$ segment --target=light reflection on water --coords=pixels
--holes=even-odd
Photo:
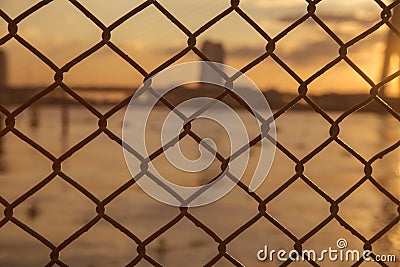
[[[21,204],[14,210],[14,216],[57,245],[96,216],[96,205],[58,176],[44,188]],[[101,200],[130,179],[120,146],[102,134],[63,163],[62,171],[78,182]],[[100,222],[61,252],[60,259],[71,266],[124,266],[137,255],[135,243],[102,219]],[[0,195],[10,203],[51,173],[52,162],[11,134],[7,134],[3,139],[4,151],[2,159],[5,170],[0,175]],[[183,220],[147,246],[147,254],[167,266],[184,266],[189,258],[195,266],[203,265],[218,253],[216,243],[200,229],[187,219]],[[329,204],[299,179],[266,206],[268,213],[297,237],[301,237],[329,216]],[[106,206],[106,213],[144,240],[179,213],[177,209],[157,202],[146,195],[137,186],[133,186]],[[58,156],[97,129],[97,121],[95,117],[77,108],[71,110],[71,127],[68,135],[63,135],[58,121],[60,117],[59,110],[52,108],[40,108],[40,126],[34,130],[29,127],[29,112],[18,117],[16,127],[54,154]],[[335,200],[364,176],[363,165],[334,142],[306,164],[305,175]],[[370,239],[398,215],[397,207],[368,181],[340,204],[339,215],[366,238]],[[352,115],[342,123],[339,137],[367,159],[398,141],[400,136],[400,126],[397,120],[377,114],[360,113]],[[257,203],[240,189],[235,188],[231,193],[217,202],[204,207],[191,209],[190,213],[216,232],[223,240],[239,227],[257,214]],[[329,137],[329,125],[316,114],[304,112],[286,113],[277,120],[278,140],[296,156],[302,158]],[[0,266],[43,266],[49,261],[49,249],[8,221],[0,230]],[[273,249],[292,249],[294,242],[284,235],[269,221],[263,218],[228,244],[227,252],[248,266],[266,265],[257,262],[255,253],[266,244]],[[399,199],[400,153],[398,149],[373,164],[373,177]],[[334,247],[337,238],[347,238],[350,248],[361,249],[363,244],[333,220],[304,244],[304,248],[325,249],[329,246]],[[278,151],[270,173],[263,185],[256,193],[265,198],[295,174],[294,165],[284,154]],[[177,182],[199,184],[214,176],[220,165],[213,165],[204,173],[183,177],[160,158],[155,164],[175,178]],[[374,244],[374,250],[378,253],[397,253],[400,249],[400,232],[398,225],[391,229],[387,235]],[[108,127],[117,135],[121,136],[122,111],[110,119]],[[154,141],[162,118],[160,110],[149,125],[149,138]],[[216,144],[225,144],[223,139],[212,126],[203,128],[198,125],[199,134],[214,134]],[[188,153],[198,153],[187,140]],[[257,146],[252,149],[251,157],[257,157]],[[218,266],[231,266],[228,262],[221,261]],[[4,208],[0,205],[0,221]],[[254,134],[255,129],[250,127],[249,131]],[[139,266],[149,266],[145,261]],[[343,266],[338,263],[331,266]]]

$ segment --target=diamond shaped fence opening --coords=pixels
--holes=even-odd
[[[311,247],[321,251],[345,237],[351,247],[371,251],[371,257],[377,260],[383,250],[387,260],[375,261],[379,266],[397,266],[393,256],[400,260],[400,181],[399,98],[392,96],[385,85],[398,80],[400,69],[390,60],[395,56],[400,57],[400,44],[396,40],[400,35],[400,1],[364,0],[369,12],[361,13],[363,1],[337,3],[331,0],[267,1],[231,0],[212,5],[211,1],[194,1],[192,6],[188,3],[154,0],[95,4],[77,0],[2,1],[0,8],[0,215],[0,266],[193,266],[223,266],[266,265],[257,259],[257,248],[262,249],[267,245],[276,250],[292,247],[294,252],[301,253]],[[221,58],[241,67],[241,73],[253,75],[262,84],[281,85],[279,77],[291,77],[286,87],[263,92],[273,111],[273,119],[283,122],[275,142],[278,155],[270,174],[274,186],[268,187],[268,176],[261,192],[252,192],[246,179],[237,183],[234,189],[218,203],[196,208],[168,208],[141,192],[134,177],[120,177],[128,173],[121,163],[123,142],[121,138],[122,116],[136,88],[132,81],[144,81],[155,74],[194,55],[204,61],[214,60],[203,44],[214,37],[229,48]],[[345,65],[363,84],[361,91],[353,92],[345,85],[321,96],[324,77],[331,84],[340,83],[346,73],[340,65]],[[187,94],[203,94],[234,106],[242,116],[256,117],[225,88],[217,94],[187,88]],[[367,263],[365,258],[344,262],[330,262],[309,256],[301,258],[303,266],[356,266]],[[379,56],[374,53],[387,44],[381,80],[371,76]],[[169,111],[174,109],[183,97],[179,94],[160,99],[158,108]],[[179,132],[194,148],[202,141],[196,127]],[[221,171],[217,168],[197,174],[195,183],[202,184],[211,181],[207,175]],[[113,76],[106,71],[118,71],[120,64],[107,64],[106,57],[113,57],[124,63],[123,74]],[[150,161],[159,160],[168,148],[161,146],[151,152]],[[273,259],[276,266],[299,265],[293,258]],[[140,170],[146,155],[137,155],[138,176],[151,175]],[[280,74],[274,78],[273,68],[262,68],[266,61],[279,68]],[[222,167],[229,157],[217,153],[216,163]],[[257,150],[261,139],[257,137],[249,143],[249,149]],[[155,113],[155,125],[148,124],[151,132],[163,122]],[[373,47],[372,61],[365,63],[368,46]],[[120,147],[121,155],[115,156],[116,146]],[[338,71],[338,77],[331,77],[332,70]],[[60,9],[67,5],[72,14]],[[204,131],[217,131],[212,125]],[[69,128],[75,129],[73,136],[69,136]],[[95,85],[88,86],[85,76]],[[381,158],[391,158],[380,165]],[[180,172],[180,180],[188,178]],[[24,53],[35,61],[26,60]],[[114,84],[103,84],[118,79]]]

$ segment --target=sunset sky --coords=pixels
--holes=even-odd
[[[67,0],[55,0],[18,24],[19,34],[60,67],[99,41],[101,37],[101,30]],[[112,32],[112,42],[140,64],[149,72],[185,47],[188,38],[152,5],[142,12],[124,23]],[[306,79],[338,55],[338,46],[313,20],[311,18],[277,43],[276,54],[290,66],[301,78]],[[131,87],[139,85],[142,79],[139,73],[134,70],[108,47],[103,48],[70,70],[65,76],[64,82],[72,86],[124,86]],[[197,38],[198,48],[206,39],[223,43],[227,55],[225,63],[236,68],[241,68],[264,52],[266,41],[240,17],[236,13],[232,13]],[[323,0],[317,7],[317,14],[344,42],[348,41],[380,20],[381,8],[372,0]],[[303,0],[242,0],[240,7],[266,31],[273,38],[286,27],[306,13],[307,2]],[[53,80],[54,72],[16,41],[12,39],[0,48],[7,53],[8,61],[9,84],[13,86],[30,85],[49,85]],[[206,22],[229,6],[230,0],[199,0],[193,1],[171,0],[158,0],[162,5],[172,13],[188,28],[193,32]],[[375,82],[379,82],[388,27],[384,26],[378,31],[350,48],[348,56]],[[346,63],[342,62],[310,85],[310,92],[317,94],[331,92],[350,93],[369,92],[369,86]],[[262,89],[274,88],[293,93],[297,92],[298,84],[271,59],[267,59],[246,74]],[[133,0],[83,0],[79,2],[98,17],[105,25],[109,25],[143,1]],[[0,7],[12,19],[38,1],[30,0],[0,0]],[[0,37],[8,32],[6,23],[0,18]],[[196,54],[190,53],[178,62],[198,60]],[[392,65],[391,72],[399,68]],[[392,95],[396,88],[391,88]]]

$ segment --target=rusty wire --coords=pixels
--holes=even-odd
[[[322,0],[307,0],[308,5],[305,14],[273,38],[268,35],[246,12],[241,9],[239,0],[231,0],[230,6],[192,33],[188,28],[156,0],[148,0],[127,13],[108,26],[104,25],[97,17],[76,0],[68,0],[72,5],[96,25],[102,32],[101,41],[60,68],[26,40],[18,34],[18,24],[41,8],[52,2],[52,0],[43,0],[14,18],[10,18],[4,11],[0,9],[0,16],[8,25],[8,34],[0,38],[0,46],[13,39],[26,48],[54,71],[54,81],[49,85],[11,112],[0,102],[0,110],[5,116],[5,126],[0,132],[0,138],[7,134],[13,134],[28,144],[49,159],[52,163],[52,173],[11,203],[0,196],[0,204],[5,207],[4,217],[0,222],[0,228],[9,223],[16,225],[51,250],[49,263],[45,266],[69,266],[58,258],[62,250],[103,219],[119,230],[136,243],[138,255],[125,266],[133,266],[143,260],[155,266],[162,266],[146,253],[146,247],[153,241],[185,217],[209,236],[218,244],[218,252],[204,265],[211,266],[223,257],[236,266],[243,266],[240,262],[228,253],[226,248],[229,243],[260,219],[266,219],[294,242],[294,248],[301,253],[304,243],[333,220],[338,221],[342,227],[363,242],[365,250],[372,250],[373,244],[400,222],[400,214],[371,238],[367,239],[338,214],[340,204],[364,183],[369,181],[392,202],[400,208],[400,200],[384,188],[372,175],[372,163],[392,152],[400,146],[400,141],[381,151],[368,160],[364,158],[340,138],[340,123],[351,114],[373,102],[379,103],[391,116],[400,122],[400,114],[378,95],[380,88],[400,75],[398,71],[376,84],[347,56],[347,49],[386,24],[400,38],[400,33],[390,21],[393,8],[399,4],[400,0],[394,1],[390,6],[379,0],[373,0],[382,9],[381,20],[371,27],[347,42],[343,42],[315,13],[317,6]],[[146,163],[160,156],[166,148],[162,146],[147,158],[132,149],[128,150],[142,163],[138,174],[102,200],[98,198],[77,182],[62,171],[62,163],[98,136],[103,133],[121,146],[126,146],[120,138],[107,128],[107,120],[116,113],[128,105],[131,95],[103,114],[90,104],[71,88],[63,82],[63,74],[104,46],[108,46],[112,50],[142,75],[144,80],[173,64],[189,52],[192,51],[205,61],[210,61],[196,46],[196,38],[231,13],[236,13],[261,36],[266,40],[265,52],[260,56],[242,68],[240,72],[245,73],[267,58],[271,58],[277,63],[292,77],[298,82],[298,95],[277,111],[270,120],[278,118],[302,99],[316,112],[320,114],[330,125],[329,136],[324,142],[300,160],[280,143],[267,134],[266,138],[271,142],[295,164],[296,174],[264,199],[253,192],[238,178],[227,174],[246,194],[250,195],[258,206],[258,214],[246,222],[224,239],[220,237],[211,229],[190,213],[190,208],[181,207],[177,216],[144,240],[140,238],[106,213],[106,206],[144,175],[154,178],[146,169]],[[16,116],[58,87],[60,87],[70,96],[98,118],[98,129],[82,140],[59,157],[55,156],[19,130],[15,128]],[[12,215],[14,209],[53,180],[56,176],[60,177],[93,202],[96,206],[97,215],[89,222],[57,246]],[[178,53],[154,69],[149,73],[111,41],[111,33],[115,28],[150,6],[156,7],[173,24],[187,36],[187,45]],[[276,44],[307,19],[313,19],[339,46],[338,56],[312,75],[306,80],[301,79],[289,66],[274,53]],[[307,95],[309,84],[341,61],[345,61],[350,66],[368,83],[371,89],[368,98],[343,112],[335,121],[322,108]],[[329,215],[314,228],[302,237],[297,237],[268,213],[267,204],[274,199],[299,178],[330,205]],[[334,141],[347,151],[364,166],[364,176],[337,199],[333,199],[304,175],[305,164],[325,148]],[[199,144],[201,139],[190,127],[189,122],[179,136],[179,140],[188,135]],[[232,91],[226,89],[214,99],[221,100],[228,95],[232,97],[240,104],[244,105]],[[225,170],[230,158],[225,158],[217,152],[216,157],[221,163],[221,171]],[[176,107],[166,99],[161,97],[161,102],[172,111]],[[250,148],[261,141],[261,134],[249,143]],[[320,266],[308,257],[306,260],[313,266]],[[290,259],[281,266],[291,264]],[[383,262],[375,262],[383,266],[388,266]],[[363,259],[353,265],[360,265]],[[238,77],[228,77],[233,80]]]

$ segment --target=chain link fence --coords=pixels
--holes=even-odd
[[[13,39],[26,48],[54,71],[54,81],[14,110],[10,110],[0,103],[0,111],[5,117],[5,126],[0,132],[0,137],[7,135],[14,135],[45,156],[52,164],[52,173],[11,203],[0,195],[0,203],[4,208],[4,218],[0,220],[0,228],[8,224],[13,224],[21,229],[51,250],[48,266],[69,266],[59,258],[63,250],[103,219],[136,243],[138,255],[125,266],[133,266],[143,261],[155,266],[162,265],[145,251],[147,246],[185,217],[214,240],[218,248],[214,256],[204,265],[212,266],[224,258],[235,266],[242,266],[241,262],[227,252],[227,245],[259,220],[266,219],[293,241],[294,250],[302,252],[303,244],[332,221],[336,220],[340,225],[363,243],[365,250],[373,250],[373,245],[399,224],[399,214],[371,238],[367,238],[359,232],[338,213],[342,202],[367,181],[371,182],[375,187],[400,209],[400,200],[392,194],[373,177],[372,164],[400,147],[400,141],[381,151],[369,159],[362,156],[340,138],[340,130],[341,122],[350,115],[372,103],[376,103],[383,107],[396,121],[400,121],[400,114],[379,95],[381,87],[400,76],[400,70],[375,84],[347,55],[348,49],[386,24],[400,38],[400,32],[391,22],[392,11],[400,2],[395,1],[389,5],[380,0],[373,0],[381,9],[381,20],[371,27],[347,42],[343,42],[316,14],[316,9],[322,0],[308,1],[305,14],[273,38],[266,32],[241,8],[240,0],[232,0],[225,10],[193,32],[156,0],[147,0],[128,12],[113,23],[107,26],[77,0],[68,0],[102,31],[102,37],[98,43],[60,68],[18,33],[18,24],[53,0],[44,0],[39,2],[13,19],[0,8],[0,17],[8,24],[8,33],[0,39],[1,46]],[[106,212],[106,207],[118,196],[135,184],[133,178],[103,200],[98,198],[78,182],[62,171],[63,162],[103,133],[122,147],[123,141],[108,128],[108,120],[115,114],[126,107],[130,100],[131,95],[104,113],[101,112],[82,97],[72,88],[63,82],[63,76],[79,63],[106,45],[141,74],[144,80],[172,65],[191,51],[205,61],[210,61],[207,57],[196,45],[197,38],[232,12],[238,15],[265,39],[265,52],[240,70],[245,73],[267,58],[271,58],[298,82],[298,94],[281,108],[274,112],[273,118],[277,119],[299,102],[304,100],[314,111],[322,116],[330,126],[329,134],[326,140],[303,158],[298,158],[278,140],[269,140],[276,143],[276,147],[292,161],[296,174],[264,199],[255,192],[251,192],[245,183],[238,181],[236,185],[254,200],[254,205],[258,207],[258,214],[249,220],[223,239],[199,219],[192,214],[190,208],[180,207],[178,215],[158,230],[145,239],[141,239]],[[17,116],[58,87],[62,88],[64,92],[98,118],[98,129],[61,155],[57,157],[15,127]],[[58,245],[53,243],[14,216],[14,209],[45,187],[58,175],[96,205],[97,216]],[[149,73],[143,67],[114,44],[111,37],[113,31],[126,21],[151,6],[157,8],[166,18],[187,36],[187,46]],[[304,80],[279,57],[274,53],[276,45],[289,33],[308,19],[312,19],[325,31],[340,48],[336,58],[308,78]],[[267,205],[298,179],[303,181],[330,205],[329,216],[305,235],[298,237],[271,216],[268,212]],[[370,85],[370,94],[362,101],[343,112],[335,120],[308,95],[308,85],[343,60]],[[336,143],[348,152],[364,166],[364,177],[339,197],[334,199],[321,189],[304,174],[306,163],[332,143]],[[191,127],[186,127],[179,138],[187,136],[200,144],[201,139]],[[140,161],[153,160],[164,153],[162,147],[148,157],[144,155],[135,155]],[[231,95],[242,106],[242,102],[230,90],[226,90],[215,98],[219,100]],[[225,158],[217,153],[217,159],[225,168],[230,158]],[[160,101],[172,111],[176,107],[164,97]],[[261,134],[249,143],[250,148],[258,144],[261,140]],[[310,258],[305,259],[311,266],[320,266],[317,262]],[[293,261],[289,259],[282,266],[290,265]],[[354,266],[362,264],[364,260],[360,259]],[[382,262],[376,262],[382,266],[389,266]]]

